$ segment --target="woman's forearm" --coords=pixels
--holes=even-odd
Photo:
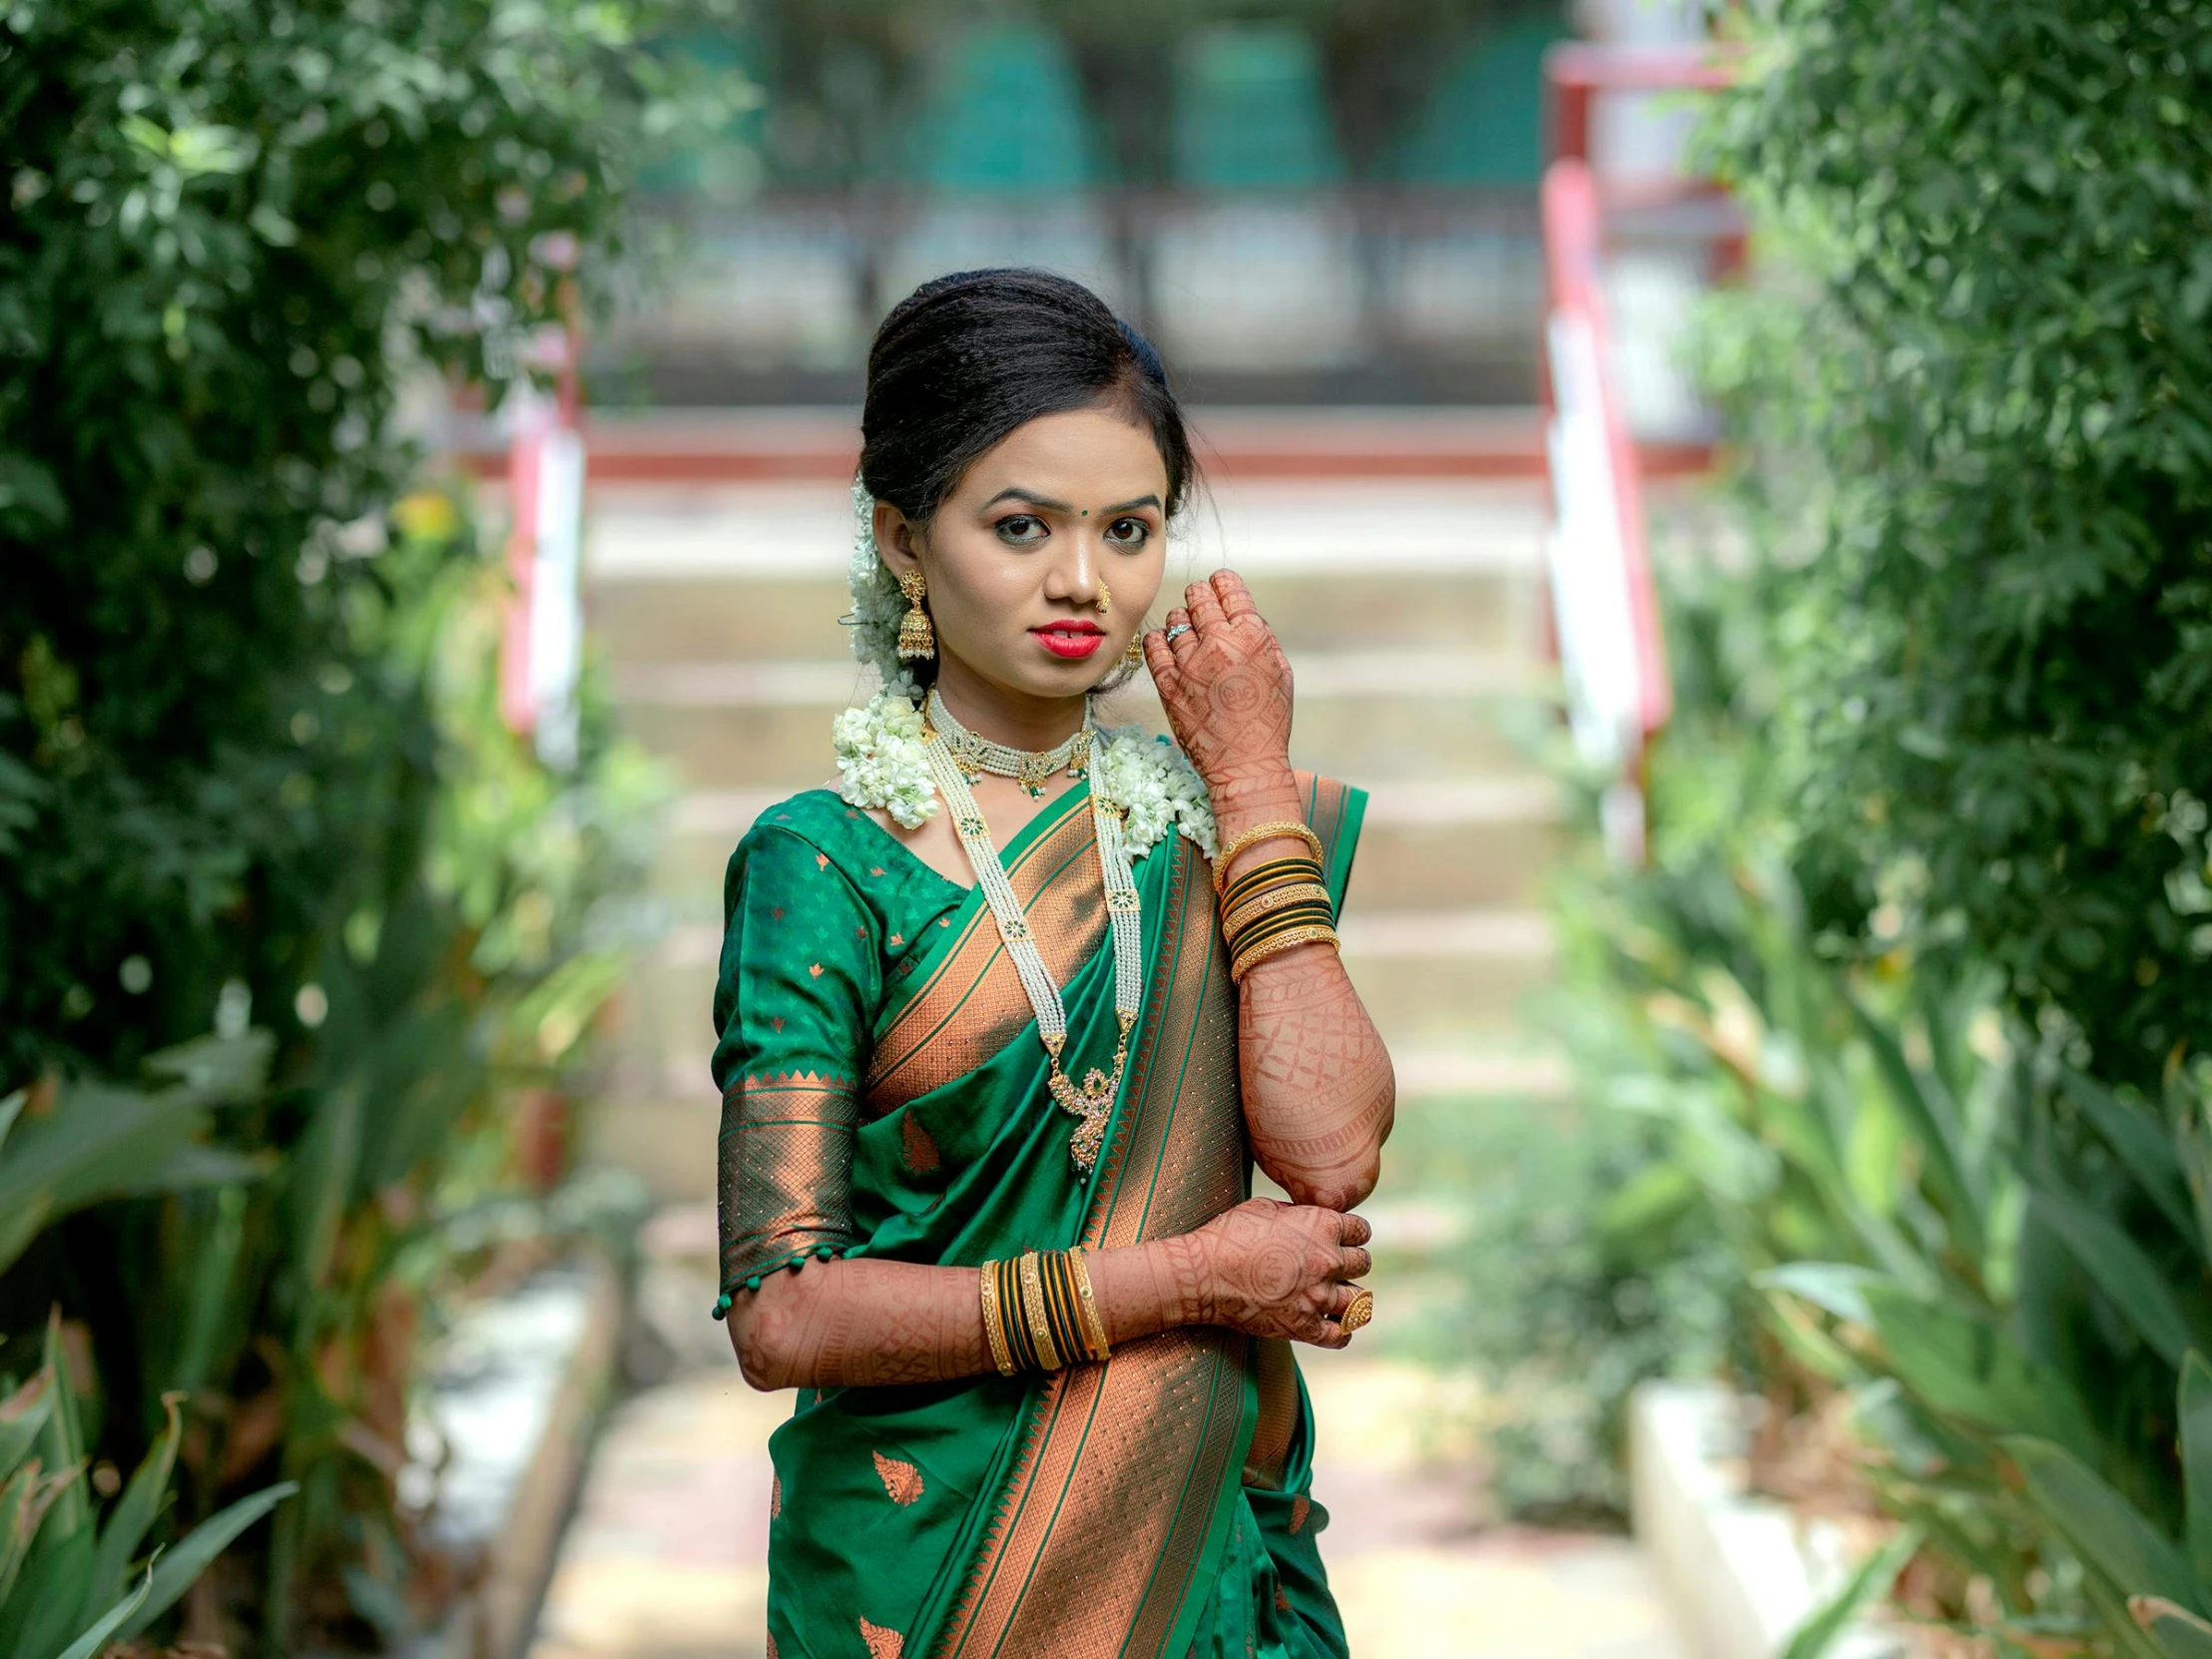
[[[1241,985],[1239,1050],[1245,1113],[1256,1162],[1297,1202],[1345,1211],[1364,1201],[1377,1183],[1381,1151],[1394,1116],[1394,1076],[1386,1051],[1335,950],[1319,942],[1284,950],[1253,965]],[[1251,827],[1303,820],[1303,799],[1286,766],[1278,779],[1257,781],[1247,789],[1216,792],[1217,823],[1224,842]],[[1265,840],[1239,853],[1235,867],[1308,848],[1296,837]]]
[[[756,1388],[870,1386],[929,1382],[993,1371],[983,1327],[978,1270],[861,1259],[824,1261],[766,1277],[758,1291],[738,1291],[728,1317],[731,1338],[746,1379]],[[1193,1236],[1086,1254],[1086,1264],[1110,1343],[1115,1346],[1205,1318],[1208,1263],[1203,1242]]]

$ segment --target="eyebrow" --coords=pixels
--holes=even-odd
[[[1067,512],[1075,510],[1070,504],[1017,486],[1009,486],[987,500],[982,506],[986,509],[1008,499],[1020,499],[1054,511]],[[1124,512],[1145,506],[1160,507],[1159,497],[1153,492],[1099,509],[1100,514]]]

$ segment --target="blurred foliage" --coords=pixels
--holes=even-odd
[[[1743,86],[1720,101],[1711,143],[1763,236],[1763,283],[1722,307],[1706,359],[1746,445],[1744,567],[1676,574],[1666,595],[1681,714],[1649,758],[1650,863],[1579,882],[1569,906],[1592,1092],[1662,1132],[1665,1160],[1642,1178],[1723,1241],[1760,1322],[1748,1384],[1785,1409],[1845,1400],[1863,1445],[1855,1472],[1918,1548],[1897,1592],[1908,1610],[2002,1654],[2212,1654],[2212,1080],[2195,1048],[2206,994],[2207,670],[2212,668],[2212,378],[2206,372],[2208,131],[2192,116],[2212,92],[2212,12],[2201,4],[2035,3],[1966,15],[1932,0],[1785,0],[1759,11]]]
[[[2192,1046],[2212,984],[2212,7],[2201,0],[2035,0],[1966,14],[1947,0],[1778,0],[1754,34],[1751,66],[1715,121],[1713,153],[1795,281],[1746,314],[1714,374],[1755,431],[1764,539],[1800,576],[1783,628],[1783,744],[1805,749],[1793,811],[1805,840],[1796,855],[1819,926],[1850,933],[1894,902],[1916,931],[1961,930],[2029,1018],[2053,1023],[2102,1076],[2154,1088],[2171,1054]]]
[[[1336,134],[1355,176],[1370,176],[1453,63],[1456,50],[1513,19],[1556,17],[1561,9],[1549,0],[1035,0],[1018,14],[1055,29],[1067,40],[1110,154],[1112,176],[1134,185],[1156,185],[1168,179],[1175,59],[1191,36],[1212,26],[1288,22],[1312,31],[1328,76]],[[1008,15],[964,0],[808,0],[762,13],[764,74],[778,89],[766,136],[771,169],[799,179],[868,180],[885,173],[934,58],[968,23]]]
[[[1687,1179],[1665,1159],[1663,1138],[1624,1114],[1583,1109],[1565,1115],[1517,1101],[1486,1110],[1474,1103],[1452,1109],[1466,1174],[1453,1182],[1451,1200],[1468,1220],[1451,1258],[1464,1273],[1430,1344],[1435,1360],[1473,1368],[1483,1386],[1481,1420],[1489,1457],[1488,1492],[1507,1516],[1540,1524],[1620,1526],[1627,1518],[1626,1436],[1628,1399],[1636,1384],[1649,1379],[1712,1377],[1732,1355],[1743,1313],[1733,1270],[1703,1215],[1670,1190]]]
[[[638,42],[713,5],[426,0],[372,6],[192,0],[14,0],[0,8],[0,124],[8,133],[12,213],[0,226],[0,1089],[17,1088],[0,1154],[0,1369],[22,1374],[54,1307],[83,1339],[71,1379],[94,1471],[160,1454],[178,1502],[121,1550],[182,1534],[284,1480],[299,1488],[185,1596],[189,1628],[264,1652],[388,1643],[437,1610],[416,1522],[395,1503],[415,1346],[486,1229],[462,1222],[559,1173],[558,1160],[512,1147],[506,1119],[521,1112],[536,1142],[589,1079],[591,1025],[640,929],[641,813],[657,785],[609,730],[604,695],[587,681],[581,761],[554,773],[498,721],[495,650],[510,588],[457,493],[402,490],[420,471],[397,414],[461,377],[516,384],[546,330],[595,297],[627,246],[626,185],[662,143],[745,95],[665,67]],[[57,1498],[31,1550],[82,1554],[83,1504]],[[88,1579],[83,1612],[114,1585]]]
[[[277,1485],[239,1500],[166,1549],[140,1553],[166,1503],[185,1427],[175,1395],[165,1397],[167,1424],[128,1484],[105,1463],[98,1478],[88,1471],[84,1433],[62,1327],[57,1319],[47,1327],[41,1367],[27,1382],[0,1374],[0,1650],[25,1659],[92,1659],[110,1644],[134,1638],[175,1605],[223,1548],[295,1489]],[[121,1494],[101,1509],[101,1488]]]

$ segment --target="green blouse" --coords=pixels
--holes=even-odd
[[[752,1190],[723,1192],[723,1215],[759,1220],[760,1228],[724,1240],[723,1284],[758,1287],[761,1276],[816,1256],[849,1255],[858,1249],[850,1184],[850,1141],[859,1126],[871,1027],[889,985],[912,968],[935,929],[948,927],[968,890],[926,865],[866,815],[827,790],[813,790],[770,809],[744,838],[729,863],[725,886],[725,935],[713,1011],[719,1038],[712,1061],[717,1086],[726,1094],[743,1080],[785,1083],[788,1110],[747,1116],[724,1131],[761,1137],[753,1147],[721,1149],[723,1185],[752,1184]]]

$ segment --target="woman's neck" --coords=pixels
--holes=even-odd
[[[940,657],[940,671],[934,688],[952,717],[977,736],[1024,751],[1048,751],[1058,746],[1080,729],[1088,713],[1085,696],[1044,698],[1011,690],[979,677],[950,655]]]

